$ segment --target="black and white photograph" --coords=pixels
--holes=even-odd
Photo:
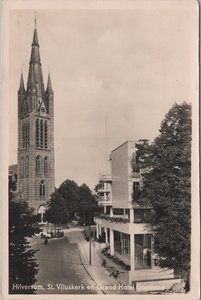
[[[199,171],[198,147],[199,67],[199,14],[198,2],[188,0],[73,1],[28,1],[9,1],[3,3],[2,49],[3,71],[2,110],[1,114],[2,138],[1,164],[4,168],[2,212],[2,299],[12,299],[17,294],[20,300],[29,295],[38,299],[46,295],[53,300],[58,295],[63,295],[67,299],[79,295],[100,295],[120,297],[124,295],[136,297],[162,296],[190,299],[199,299],[199,195],[198,191]]]

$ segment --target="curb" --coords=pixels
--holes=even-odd
[[[87,269],[84,263],[83,262],[80,248],[80,244],[82,244],[82,242],[80,242],[79,247],[79,256],[82,264],[84,268],[88,275],[95,284],[97,287],[98,285]],[[105,291],[101,289],[97,289],[97,290],[103,292],[101,293],[106,294],[106,292]]]

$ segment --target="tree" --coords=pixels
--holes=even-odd
[[[79,193],[79,187],[75,181],[67,179],[67,180],[62,183],[57,191],[63,198],[65,200],[68,212],[69,215],[71,219],[73,219],[78,210],[79,204],[79,198],[80,200]]]
[[[79,203],[79,186],[74,181],[66,179],[68,180],[64,181],[56,191],[56,192],[51,195],[51,198],[48,204],[48,207],[46,213],[46,217],[47,221],[48,221],[55,224],[61,224],[59,223],[65,224],[73,220],[78,209]]]
[[[58,223],[64,224],[71,220],[70,217],[70,216],[67,203],[66,202],[62,195],[57,191],[51,195],[51,198],[49,203],[48,204],[48,208],[46,211],[46,219],[47,221],[55,224],[60,224]]]
[[[138,145],[138,155],[140,158],[140,166],[143,171],[143,185],[139,201],[152,204],[153,210],[153,215],[152,222],[156,230],[154,245],[154,250],[159,256],[159,263],[161,267],[173,268],[178,274],[188,273],[190,269],[190,255],[191,249],[190,245],[191,225],[191,105],[184,102],[183,104],[174,104],[167,114],[162,122],[159,135],[151,145],[146,139]]]
[[[88,186],[84,184],[79,187],[76,182],[68,179],[62,183],[55,193],[53,193],[49,202],[48,207],[46,214],[47,221],[56,224],[60,223],[65,224],[73,220],[77,217],[80,217],[80,223],[83,224],[83,223],[87,224],[89,216],[88,215],[90,210],[92,214],[97,208],[97,204],[93,195],[91,191]]]
[[[14,285],[18,284],[32,286],[36,281],[35,277],[38,271],[38,265],[34,256],[37,251],[30,249],[30,244],[26,238],[31,237],[38,231],[33,225],[36,221],[36,216],[32,215],[32,210],[28,208],[28,205],[26,201],[15,202],[10,199],[9,202],[9,294],[31,294],[35,292],[34,288],[24,289],[17,289]]]
[[[83,224],[88,225],[89,221],[89,217],[90,219],[90,223],[93,223],[93,213],[99,210],[99,208],[94,196],[88,186],[84,183],[79,188],[79,197],[80,195],[79,209],[80,223]]]

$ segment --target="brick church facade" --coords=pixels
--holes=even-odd
[[[44,86],[41,61],[40,57],[38,37],[36,25],[35,26],[32,45],[27,84],[25,89],[23,75],[21,74],[20,84],[18,92],[18,142],[17,169],[18,177],[17,181],[18,187],[18,191],[23,199],[27,201],[30,207],[34,208],[34,212],[37,214],[41,206],[46,204],[55,189],[55,175],[54,152],[54,94],[51,82],[50,73],[48,76],[47,87]]]

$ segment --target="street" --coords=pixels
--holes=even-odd
[[[37,289],[37,294],[96,294],[98,293],[96,289],[88,290],[85,286],[95,286],[95,284],[86,271],[80,259],[78,243],[83,240],[83,236],[81,231],[79,229],[65,232],[64,238],[56,239],[49,239],[47,245],[44,244],[44,239],[37,237],[34,238],[31,243],[31,247],[34,249],[41,249],[36,254],[37,261],[39,265],[39,271],[37,275],[37,279],[36,286],[41,285],[42,289]]]

